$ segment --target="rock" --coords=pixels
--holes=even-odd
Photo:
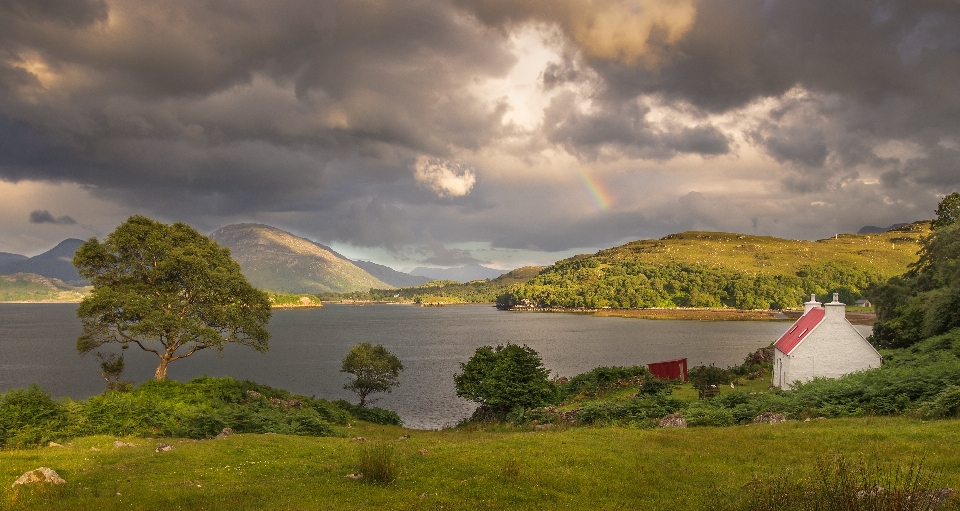
[[[687,424],[685,418],[679,413],[674,413],[676,414],[671,414],[664,417],[660,420],[658,426],[661,428],[686,428]]]
[[[410,436],[409,434],[405,434],[397,439],[399,441],[405,440],[410,438]]]
[[[358,442],[362,443],[367,442],[369,441],[364,437],[356,437],[351,439],[351,442]]]
[[[101,449],[98,448],[94,446],[95,447],[91,447],[90,450],[95,452],[99,452]]]
[[[158,443],[155,452],[159,453],[160,452],[166,452],[174,450],[174,446],[164,443]]]
[[[215,439],[220,439],[224,438],[233,434],[233,430],[228,427],[226,427],[222,429],[222,430],[219,434],[215,436]]]
[[[555,427],[555,425],[553,424],[538,424],[534,426],[534,431],[539,431],[551,429]]]
[[[254,390],[247,390],[247,395],[249,398],[258,399],[263,397],[262,394]]]
[[[119,440],[118,440],[113,443],[114,448],[127,447],[136,447],[136,444],[124,442]]]
[[[426,449],[422,448],[418,451],[420,455],[424,455],[428,454],[429,451]]]
[[[359,473],[351,473],[353,474],[348,474],[344,476],[344,478],[351,479],[355,480],[363,478],[363,475]]]
[[[27,472],[20,476],[11,486],[14,487],[18,485],[37,483],[41,483],[64,484],[66,481],[59,476],[55,471],[47,467],[41,467]]]
[[[760,424],[764,423],[771,424],[777,424],[782,423],[787,421],[787,417],[782,414],[770,412],[764,412],[757,416],[752,422],[754,424]]]
[[[64,447],[63,445],[52,441],[50,443],[49,441],[48,447],[58,447],[60,448]]]

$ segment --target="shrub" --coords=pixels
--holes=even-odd
[[[24,390],[16,389],[8,391],[0,399],[0,448],[7,447],[19,448],[40,445],[59,437],[68,424],[68,414],[65,408],[52,400],[51,396],[35,384]]]
[[[375,407],[371,408],[354,405],[344,400],[338,400],[333,403],[357,419],[377,424],[386,425],[402,425],[402,421],[396,412]]]
[[[642,366],[623,367],[616,366],[612,367],[598,367],[586,373],[579,374],[560,386],[561,392],[564,397],[575,396],[581,394],[591,396],[603,391],[617,386],[640,383],[643,387],[645,393],[655,393],[665,388],[668,384],[653,377],[647,368]]]

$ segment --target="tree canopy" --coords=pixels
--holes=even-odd
[[[264,353],[268,348],[269,334],[265,327],[272,315],[267,294],[253,287],[242,275],[239,264],[232,259],[229,251],[184,223],[164,224],[137,214],[116,228],[102,243],[93,237],[77,249],[73,261],[80,274],[91,281],[94,290],[80,302],[77,313],[82,322],[83,332],[77,343],[78,352],[85,354],[105,344],[137,345],[141,350],[155,354],[160,359],[155,374],[157,380],[165,379],[169,363],[210,347],[222,352],[227,343],[246,345]]]
[[[935,227],[932,233],[923,239],[919,260],[906,272],[868,290],[868,294],[877,312],[872,341],[879,347],[894,348],[911,346],[922,339],[944,333],[953,328],[960,327],[960,223],[956,220],[960,211],[960,194],[954,193],[944,197],[937,210],[937,218],[931,222]]]
[[[544,366],[538,353],[530,347],[508,344],[495,347],[485,346],[477,348],[474,355],[465,363],[460,364],[462,373],[454,376],[456,390],[458,396],[477,402],[485,409],[498,414],[504,414],[519,406],[526,409],[555,403],[559,396],[557,386],[549,380],[549,371]]]
[[[399,385],[399,374],[404,369],[400,360],[381,345],[374,346],[369,343],[359,343],[352,347],[343,360],[341,372],[352,374],[354,378],[348,383],[343,388],[357,393],[360,398],[359,406],[364,407],[366,403],[366,399],[371,393],[382,392],[390,392],[392,388]]]

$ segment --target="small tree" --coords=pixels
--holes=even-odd
[[[559,393],[556,385],[549,380],[549,371],[544,366],[538,353],[530,347],[508,344],[505,346],[499,345],[495,348],[485,346],[478,348],[473,356],[465,363],[460,364],[462,373],[454,376],[457,395],[476,402],[486,409],[497,414],[504,414],[517,407],[530,408],[553,404],[557,401]]]
[[[81,301],[76,313],[82,322],[83,332],[77,343],[78,352],[85,354],[107,343],[117,343],[125,347],[135,343],[141,350],[155,354],[160,361],[154,377],[158,380],[165,380],[169,362],[194,355],[199,350],[213,348],[221,352],[226,344],[231,342],[249,346],[261,352],[268,350],[269,334],[265,327],[271,315],[268,295],[254,288],[242,275],[239,264],[232,259],[229,251],[182,222],[168,225],[140,216],[132,216],[109,235],[103,243],[92,237],[77,249],[73,261],[80,275],[91,280],[93,291]]]
[[[120,380],[125,369],[124,356],[111,353],[107,353],[97,352],[95,356],[100,363],[100,368],[99,373],[107,383],[108,390],[125,391],[132,389],[132,382]]]
[[[344,385],[344,389],[350,390],[358,394],[360,398],[359,406],[364,408],[368,394],[379,392],[385,392],[390,393],[392,388],[399,385],[399,376],[403,369],[403,365],[398,358],[387,350],[381,345],[374,346],[365,342],[354,345],[343,359],[341,372],[348,373],[354,376],[352,380]]]

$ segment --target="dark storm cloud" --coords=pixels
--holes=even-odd
[[[71,217],[67,216],[54,217],[48,210],[35,210],[30,213],[29,219],[30,223],[41,224],[46,223],[62,225],[70,225],[78,223]]]
[[[932,152],[943,136],[955,139],[960,126],[960,5],[956,1],[788,0],[703,0],[696,3],[696,17],[675,41],[658,44],[654,30],[647,41],[648,51],[657,54],[656,62],[647,66],[594,52],[562,11],[578,4],[598,10],[621,3],[616,0],[581,1],[567,0],[552,7],[518,0],[456,0],[488,24],[503,26],[531,20],[556,24],[581,51],[584,64],[600,77],[594,99],[602,108],[587,117],[569,105],[555,104],[564,114],[548,114],[546,126],[551,139],[579,153],[593,155],[600,144],[643,147],[642,157],[668,157],[671,151],[723,155],[729,147],[708,125],[694,135],[707,135],[705,145],[676,133],[677,143],[663,143],[642,122],[643,111],[632,103],[638,97],[653,95],[671,103],[687,104],[703,113],[724,113],[763,98],[779,98],[798,87],[814,94],[815,112],[793,123],[773,111],[766,126],[757,131],[754,138],[776,162],[822,168],[833,155],[845,166],[866,163],[886,165],[871,147],[887,140],[912,140]],[[547,66],[542,79],[546,90],[583,80],[584,72],[567,58]],[[642,11],[658,1],[636,7]],[[836,102],[844,108],[832,109]]]
[[[604,102],[590,112],[585,112],[578,106],[576,97],[571,91],[557,95],[545,111],[544,120],[544,132],[549,140],[565,147],[569,151],[595,159],[602,148],[609,147],[627,154],[646,158],[665,159],[679,153],[695,153],[705,155],[725,154],[729,149],[727,138],[715,127],[708,125],[692,127],[675,127],[668,124],[654,125],[643,119],[649,110],[634,102]]]
[[[0,129],[12,134],[0,156],[0,178],[78,181],[105,194],[124,194],[131,203],[148,202],[163,211],[165,203],[180,209],[193,199],[193,208],[229,212],[222,204],[232,203],[234,210],[256,211],[279,200],[296,200],[333,184],[324,169],[332,159],[360,155],[383,159],[422,152],[443,155],[456,148],[477,149],[499,135],[504,106],[484,103],[463,89],[476,76],[495,76],[507,71],[514,59],[498,45],[503,36],[465,21],[453,10],[435,2],[415,1],[401,5],[376,1],[338,2],[292,1],[268,5],[255,2],[113,2],[107,12],[103,3],[46,2],[3,3],[4,10],[16,14],[0,18]],[[400,164],[379,167],[389,182],[411,171]],[[54,89],[70,96],[70,102],[57,101]]]
[[[106,18],[107,10],[106,3],[101,0],[88,1],[80,0],[72,1],[50,0],[2,0],[0,4],[0,13],[25,20],[36,22],[45,22],[50,21],[67,25],[88,25]]]
[[[274,215],[322,238],[399,252],[417,247],[434,264],[461,264],[474,257],[452,244],[479,240],[498,248],[561,251],[694,227],[814,233],[821,225],[809,204],[831,204],[853,224],[868,214],[913,215],[960,186],[960,5],[954,0],[419,0],[392,3],[378,0],[189,1],[0,0],[0,180],[76,183],[96,199],[213,228],[220,219]],[[549,98],[528,124],[507,122],[518,99],[482,92],[489,81],[504,78],[517,61],[511,37],[530,25],[544,30],[555,62],[540,62],[539,91]],[[586,210],[592,199],[560,167],[596,163],[618,181],[610,187],[623,199],[617,207]],[[463,163],[470,173],[416,172],[420,156],[437,160],[439,170]],[[721,206],[751,192],[760,198],[739,202],[727,216]],[[883,218],[886,224],[915,218]],[[21,219],[37,202],[18,211]],[[861,225],[883,223],[866,217]],[[757,164],[752,149],[764,155]]]

